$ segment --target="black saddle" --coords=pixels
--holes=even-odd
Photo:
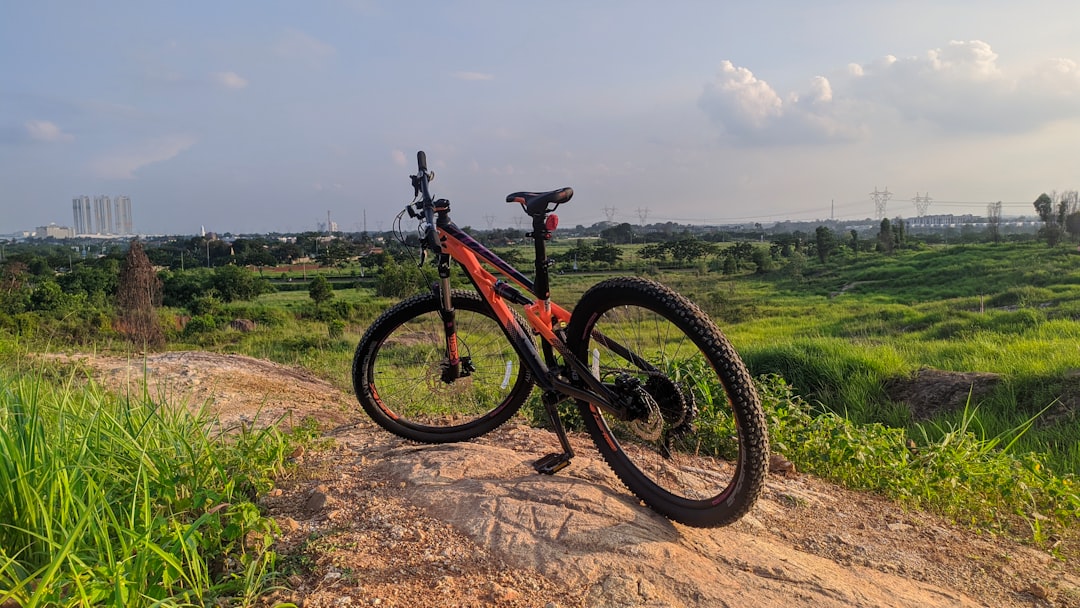
[[[569,201],[573,195],[573,188],[565,187],[556,190],[544,192],[516,192],[508,195],[506,199],[508,203],[515,202],[521,204],[528,215],[535,216],[551,211],[556,207]],[[550,210],[548,205],[553,205]]]

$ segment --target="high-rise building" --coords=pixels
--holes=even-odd
[[[91,220],[91,202],[89,197],[84,195],[73,199],[73,208],[74,230],[75,234],[89,234],[93,232]]]
[[[108,196],[102,195],[94,197],[94,220],[97,230],[97,234],[113,234],[112,204]]]
[[[73,204],[74,234],[126,235],[134,234],[131,204],[130,197],[123,195],[119,195],[112,199],[108,196],[102,195],[94,197],[91,206],[91,198],[84,195],[73,198]]]
[[[123,195],[118,195],[114,201],[115,213],[114,217],[116,232],[125,235],[133,234],[133,224],[130,198]]]

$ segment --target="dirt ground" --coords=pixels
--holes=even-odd
[[[584,437],[574,437],[576,456],[570,467],[551,477],[534,474],[529,463],[557,447],[552,434],[514,422],[475,442],[437,446],[413,445],[379,430],[366,419],[352,396],[304,371],[246,357],[198,352],[169,352],[133,359],[75,355],[98,381],[118,391],[147,381],[150,393],[190,407],[209,407],[224,423],[316,419],[327,433],[326,447],[296,456],[296,466],[260,503],[283,529],[277,544],[286,581],[266,600],[307,606],[522,606],[554,608],[605,606],[895,606],[1080,607],[1080,569],[1041,550],[958,527],[927,514],[909,511],[872,495],[851,492],[804,474],[771,476],[762,499],[747,517],[727,529],[689,529],[653,514],[620,485]]]

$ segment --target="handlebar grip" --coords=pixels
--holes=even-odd
[[[418,166],[420,173],[425,174],[427,173],[427,164],[426,155],[424,151],[418,151],[417,156]]]

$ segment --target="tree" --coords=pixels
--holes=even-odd
[[[714,251],[715,246],[690,236],[678,240],[667,244],[668,247],[671,252],[674,259],[681,264],[694,261],[700,258],[708,255]]]
[[[638,255],[644,259],[652,259],[659,262],[666,260],[667,250],[663,244],[649,244],[639,248]]]
[[[1048,224],[1052,222],[1054,218],[1053,213],[1053,201],[1046,193],[1042,193],[1036,199],[1033,204],[1041,220],[1044,224]]]
[[[1080,238],[1080,211],[1070,213],[1066,218],[1065,225],[1066,232],[1075,240]]]
[[[333,288],[328,280],[322,275],[316,275],[309,284],[309,296],[318,306],[334,298],[334,294]]]
[[[776,266],[773,258],[768,251],[760,247],[755,247],[752,256],[752,261],[755,263],[756,267],[755,273],[760,275],[768,273],[774,270]]]
[[[880,224],[879,232],[877,236],[878,243],[877,247],[879,251],[887,254],[891,254],[895,247],[895,243],[891,223],[888,218],[883,218]]]
[[[117,304],[119,315],[118,329],[133,342],[147,348],[159,348],[165,344],[164,334],[158,321],[156,309],[162,303],[162,285],[144,251],[141,243],[136,238],[131,244],[120,270]]]
[[[591,256],[591,260],[597,262],[603,262],[612,265],[616,264],[621,258],[622,254],[621,250],[613,244],[604,242],[600,242],[592,249]]]
[[[836,237],[832,230],[826,226],[822,225],[817,227],[815,233],[815,244],[817,256],[822,265],[826,263],[829,257],[836,247],[837,241]]]
[[[210,287],[214,289],[223,302],[229,302],[237,300],[249,300],[273,290],[272,286],[264,280],[257,277],[246,269],[231,264],[215,268],[210,278]]]
[[[616,226],[603,229],[599,234],[602,238],[612,243],[621,244],[632,243],[634,236],[634,230],[632,225],[628,223],[623,223]]]

